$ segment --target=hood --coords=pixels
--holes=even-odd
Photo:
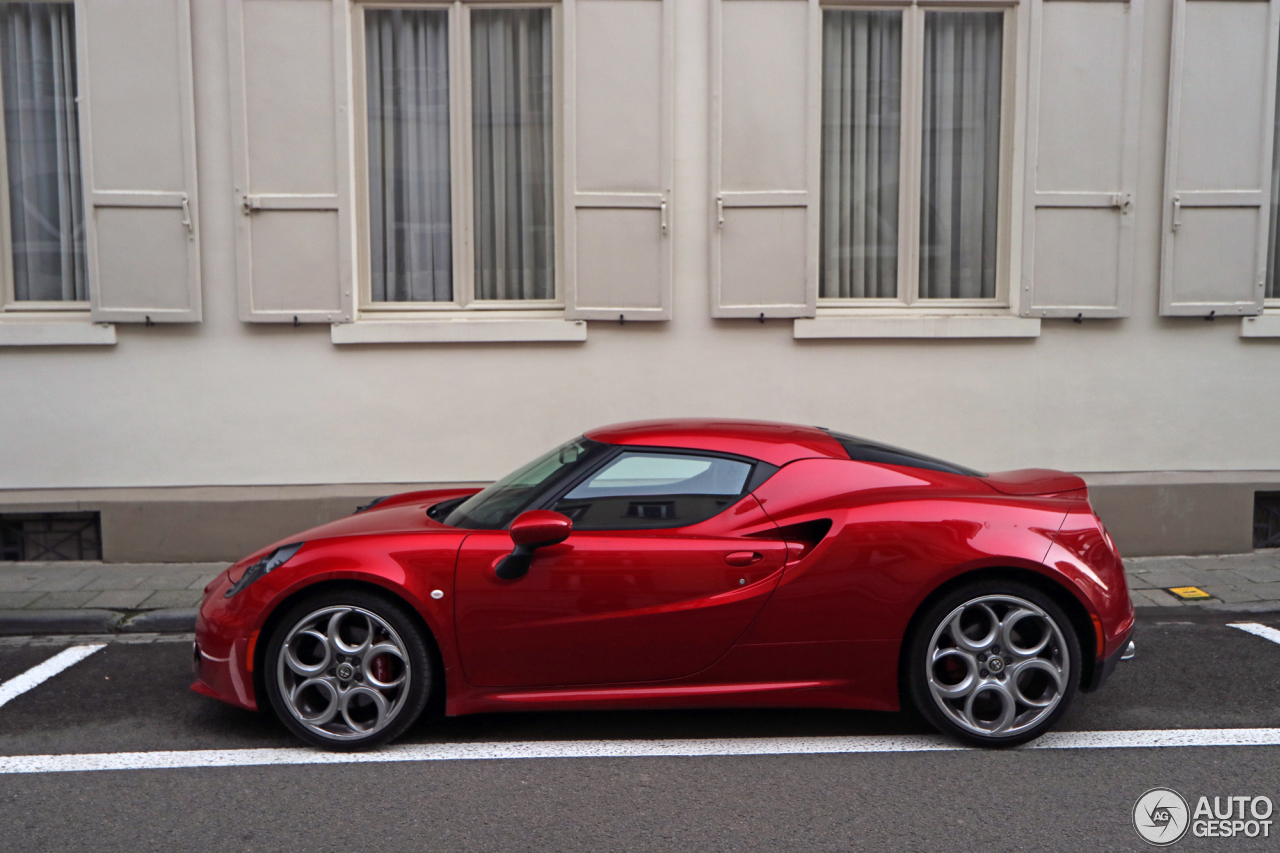
[[[983,480],[993,489],[1003,494],[1021,496],[1045,495],[1087,489],[1085,482],[1077,475],[1049,469],[1027,468],[988,474]]]
[[[476,488],[457,488],[403,493],[381,499],[368,508],[311,529],[290,537],[289,541],[344,536],[389,533],[423,532],[435,529],[451,530],[428,517],[426,512],[431,506],[449,499],[471,495],[480,490]]]
[[[429,518],[426,513],[428,508],[445,500],[474,494],[479,488],[455,488],[404,493],[387,497],[367,509],[291,535],[255,552],[232,565],[229,570],[234,581],[242,570],[280,546],[301,541],[313,541],[336,537],[402,533],[457,532],[456,528],[447,527]]]

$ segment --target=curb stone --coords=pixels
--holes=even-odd
[[[0,610],[0,636],[123,634],[142,633],[192,633],[196,619],[196,608],[170,608],[140,612],[133,615],[117,611],[101,609],[49,610]]]
[[[115,611],[98,609],[70,609],[52,610],[0,610],[0,635],[86,634],[116,633],[122,620],[122,614]]]
[[[197,608],[166,608],[142,612],[121,622],[118,629],[122,633],[189,633],[194,631],[197,612]],[[4,618],[0,614],[0,622]]]

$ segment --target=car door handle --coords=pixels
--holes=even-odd
[[[757,552],[746,551],[732,552],[724,557],[725,561],[728,565],[736,567],[744,567],[752,565],[763,559],[763,555]]]

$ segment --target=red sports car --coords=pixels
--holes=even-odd
[[[916,453],[816,427],[729,420],[669,420],[631,423],[591,430],[486,488],[414,492],[381,499],[351,516],[299,534],[237,562],[206,587],[196,629],[194,690],[248,709],[269,703],[286,726],[308,743],[332,749],[366,748],[401,735],[438,691],[448,715],[515,710],[773,706],[896,710],[907,700],[941,731],[973,744],[999,746],[1024,743],[1052,727],[1079,690],[1095,690],[1132,651],[1133,612],[1120,557],[1077,476],[1035,468],[987,475]]]

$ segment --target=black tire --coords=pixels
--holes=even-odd
[[[1025,583],[993,579],[962,586],[944,595],[923,614],[905,645],[907,690],[914,707],[940,732],[965,744],[986,747],[1011,747],[1033,740],[1051,728],[1068,708],[1079,688],[1082,658],[1078,636],[1063,610],[1047,594]],[[945,623],[958,624],[967,646],[955,641]],[[999,638],[1008,621],[1013,648],[1001,647]],[[1036,645],[1044,637],[1043,651],[1031,656],[1025,653]],[[992,636],[989,627],[997,638],[983,650],[973,652]],[[1022,704],[1028,696],[1033,704]]]
[[[426,637],[404,604],[382,594],[357,588],[337,588],[310,595],[288,609],[273,631],[263,661],[263,681],[273,710],[287,728],[308,744],[334,751],[352,751],[377,747],[398,737],[421,716],[432,690],[435,673]],[[294,666],[324,668],[300,675]],[[289,657],[285,657],[286,641],[293,639]],[[318,632],[319,625],[332,626],[334,631]]]

